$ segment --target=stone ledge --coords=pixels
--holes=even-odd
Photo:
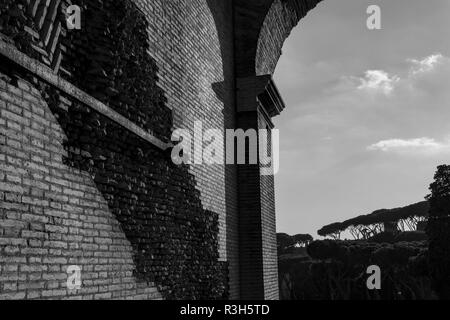
[[[27,56],[12,45],[5,42],[0,39],[0,56],[5,58],[17,65],[25,69],[49,84],[64,92],[87,106],[112,120],[123,127],[161,150],[167,150],[173,146],[169,143],[165,143],[115,111],[110,108],[101,102],[57,75],[48,67],[41,63]]]
[[[258,98],[267,112],[271,118],[275,117],[281,114],[281,113],[285,108],[285,104],[281,95],[272,77],[273,76],[265,76],[266,83],[265,90],[259,94]]]
[[[238,99],[238,112],[253,111],[257,109],[256,98],[259,100],[267,115],[271,118],[279,115],[285,108],[285,104],[275,84],[271,75],[267,74],[268,75],[254,76],[237,79]]]

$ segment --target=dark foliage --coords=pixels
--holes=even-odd
[[[450,299],[450,166],[446,165],[438,166],[437,172],[434,177],[434,181],[430,186],[431,193],[428,197],[430,204],[430,215],[427,229],[427,233],[429,237],[429,255],[430,271],[436,291],[441,299]]]
[[[278,233],[277,236],[277,242],[278,254],[280,255],[286,253],[293,253],[295,247],[304,246],[308,244],[313,241],[313,237],[311,235],[307,234],[299,234],[292,236],[289,235],[284,233]]]
[[[410,231],[408,232],[393,233],[391,232],[383,232],[376,235],[366,240],[370,242],[385,243],[407,242],[422,241],[426,241],[428,238],[426,233],[421,231]]]
[[[280,287],[282,299],[296,299],[345,300],[349,299],[364,300],[372,300],[387,299],[392,300],[415,299],[430,299],[434,298],[430,285],[431,282],[428,277],[427,258],[427,242],[404,242],[393,244],[380,244],[361,241],[338,241],[327,240],[312,242],[308,248],[308,252],[313,259],[301,259],[281,260],[279,264],[280,276]],[[378,265],[381,269],[382,289],[373,291],[367,289],[366,282],[368,277],[366,270],[369,265]]]

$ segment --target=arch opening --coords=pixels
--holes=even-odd
[[[409,231],[420,233],[425,240],[423,217],[419,214],[397,219],[395,229],[392,224],[363,222],[358,216],[375,213],[382,208],[395,208],[384,212],[405,211],[415,207],[427,212],[424,200],[437,166],[448,161],[446,121],[450,115],[443,107],[450,99],[444,88],[450,83],[448,75],[450,47],[441,40],[448,38],[448,23],[440,11],[449,7],[441,0],[434,9],[417,2],[393,4],[382,2],[383,30],[369,30],[366,25],[368,1],[359,2],[346,0],[339,3],[325,2],[310,13],[292,33],[267,28],[260,33],[270,41],[260,38],[255,64],[257,74],[272,73],[287,107],[283,114],[273,120],[280,130],[281,144],[280,158],[281,168],[276,180],[277,231],[290,234],[310,234],[317,238],[317,232],[321,227],[344,222],[349,224],[341,233],[341,239],[369,238],[392,229],[403,236]],[[280,263],[281,292],[292,289],[282,277],[284,266]],[[269,25],[270,13],[264,25]],[[268,55],[273,58],[264,63]]]

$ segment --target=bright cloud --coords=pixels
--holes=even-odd
[[[413,59],[408,59],[408,63],[409,61],[412,65],[411,72],[414,75],[426,72],[429,72],[433,70],[439,64],[443,61],[444,57],[442,54],[433,54],[421,60]]]
[[[450,149],[450,143],[445,143],[439,142],[432,138],[422,137],[423,138],[407,139],[408,140],[400,139],[392,139],[380,141],[366,148],[371,151],[396,152],[408,151],[411,152],[433,152],[433,153],[442,151]]]
[[[357,88],[360,90],[365,90],[380,91],[387,95],[391,93],[395,89],[400,86],[414,80],[416,76],[426,73],[429,73],[437,69],[436,66],[447,64],[449,63],[449,59],[439,53],[428,56],[422,59],[407,59],[407,62],[411,65],[408,76],[404,78],[394,75],[389,74],[387,71],[381,70],[366,70],[364,77],[350,77],[350,79],[356,80],[359,84]],[[348,79],[345,76],[344,79]]]
[[[397,76],[391,76],[386,72],[382,70],[369,70],[365,72],[365,78],[360,78],[361,84],[358,89],[362,90],[366,89],[375,90],[379,90],[386,94],[388,94],[392,92],[396,83],[401,79]]]

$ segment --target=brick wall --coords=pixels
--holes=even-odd
[[[204,130],[211,128],[235,128],[234,118],[235,110],[234,101],[232,12],[231,1],[215,0],[165,1],[167,0],[148,1],[134,0],[149,19],[150,52],[160,68],[159,77],[159,84],[166,93],[168,107],[173,110],[174,127],[193,130],[195,121],[202,121]],[[239,270],[237,225],[238,220],[236,184],[236,168],[229,166],[192,165],[190,171],[196,178],[197,186],[201,192],[201,199],[205,209],[219,213],[219,249],[221,260],[229,261],[230,298],[239,298]]]
[[[63,158],[69,154],[64,147],[65,134],[39,91],[30,83],[18,78],[13,78],[2,71],[0,75],[0,169],[0,263],[0,299],[17,298],[85,298],[90,299],[113,298],[130,298],[161,299],[155,284],[137,281],[134,275],[135,267],[131,243],[126,237],[117,219],[109,210],[108,203],[96,186],[89,173],[64,163]],[[83,290],[71,294],[66,288],[67,268],[70,264],[82,266]]]
[[[260,178],[260,190],[262,237],[263,276],[265,286],[264,289],[264,299],[271,300],[279,300],[278,283],[278,269],[277,250],[276,227],[275,194],[274,175],[262,175]],[[273,126],[268,123],[260,113],[258,116],[258,121],[259,129],[265,129],[270,130]],[[271,146],[270,136],[268,138],[269,145]]]
[[[229,294],[221,284],[224,276],[230,277],[228,285],[231,299],[239,296],[237,217],[237,201],[234,188],[236,171],[233,167],[200,165],[175,169],[166,154],[155,150],[98,114],[87,112],[86,108],[54,88],[47,88],[40,83],[25,84],[30,74],[16,75],[13,67],[3,71],[5,79],[2,100],[2,155],[12,155],[0,158],[6,170],[18,172],[14,185],[10,174],[1,177],[2,213],[2,259],[11,259],[11,264],[4,267],[13,274],[2,273],[1,287],[7,297],[45,298],[50,297],[114,298],[119,297],[143,298],[188,298],[201,299],[218,297]],[[206,1],[187,2],[161,1],[135,1],[136,8],[145,18],[148,36],[142,46],[151,57],[139,60],[146,73],[131,86],[144,87],[145,91],[131,95],[121,89],[118,99],[109,95],[118,85],[103,83],[122,82],[112,75],[104,54],[113,49],[101,31],[109,23],[101,14],[111,8],[110,1],[80,3],[87,12],[94,13],[97,25],[83,21],[89,35],[76,31],[63,30],[59,42],[64,48],[59,74],[129,119],[167,141],[171,130],[178,128],[194,129],[194,121],[202,121],[204,129],[234,127],[232,63],[232,49],[230,3]],[[65,290],[65,269],[70,263],[83,266],[83,289],[74,295]],[[37,219],[41,223],[22,222],[21,214],[13,215],[10,206],[20,206],[29,219]],[[124,47],[141,58],[139,44],[130,43]],[[42,277],[28,278],[25,270],[30,264]],[[32,119],[46,118],[38,136]],[[31,152],[16,141],[32,141],[37,144]],[[98,68],[86,64],[91,53]],[[31,108],[31,96],[42,109]],[[49,150],[45,149],[49,141],[56,144]],[[85,5],[102,10],[97,14]],[[156,71],[157,87],[151,81]],[[124,60],[119,52],[113,60]],[[35,31],[35,41],[39,41],[39,30]],[[60,170],[53,171],[51,160]],[[34,247],[30,256],[28,248],[31,243]],[[136,38],[140,36],[139,29],[134,29]],[[124,98],[133,99],[133,103],[127,103]],[[115,268],[127,273],[122,276]],[[53,239],[58,247],[53,250]],[[56,15],[56,21],[65,17]],[[46,280],[54,279],[50,286]],[[136,75],[126,76],[126,81]]]
[[[259,197],[260,185],[259,166],[257,165],[238,165],[238,186],[240,210],[239,221],[239,228],[240,250],[241,298],[247,300],[256,300],[265,298],[262,293],[264,289],[263,274],[262,237],[261,212],[261,205]],[[240,112],[238,118],[238,126],[244,130],[257,128],[256,111]],[[248,150],[246,150],[246,158],[249,158]]]
[[[175,167],[166,153],[135,135],[103,114],[92,110],[74,94],[55,85],[34,77],[36,72],[43,70],[39,64],[31,73],[1,56],[0,77],[0,298],[242,298],[254,287],[257,298],[277,299],[273,178],[260,178],[258,166],[195,165]],[[23,0],[4,0],[7,6],[22,5],[22,9],[34,4],[36,10],[25,10],[24,15],[0,20],[0,40],[12,43],[24,53],[51,68],[48,79],[59,76],[86,92],[89,101],[95,99],[126,119],[121,123],[133,123],[159,141],[168,142],[172,130],[179,128],[193,130],[195,121],[202,121],[203,129],[259,128],[258,112],[237,116],[235,79],[264,72],[272,73],[278,59],[281,45],[297,19],[318,1],[292,0],[273,1],[173,0],[67,0],[57,1]],[[80,4],[86,14],[80,31],[69,31],[65,26],[64,9],[71,4]],[[67,265],[82,265],[83,289],[69,293],[65,286]],[[256,103],[254,92],[248,92],[252,101]],[[126,25],[118,23],[126,15]]]

